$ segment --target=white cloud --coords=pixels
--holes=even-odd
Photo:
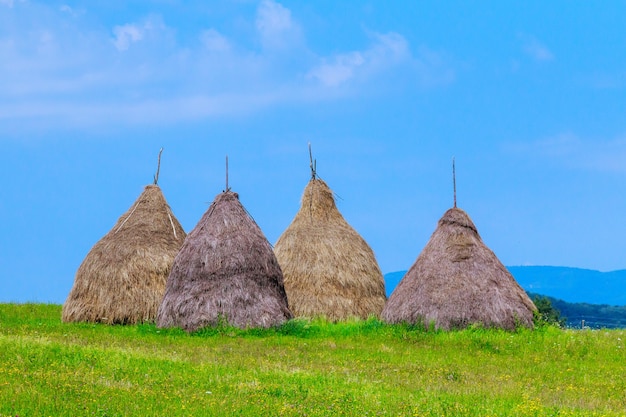
[[[398,33],[368,33],[370,45],[359,50],[346,50],[328,55],[316,53],[305,44],[300,27],[287,8],[271,0],[263,1],[242,27],[254,29],[247,40],[228,35],[210,27],[186,37],[176,37],[178,28],[166,26],[158,15],[149,15],[141,19],[106,25],[82,9],[77,15],[72,7],[15,1],[14,22],[0,40],[0,108],[0,131],[11,125],[21,129],[54,127],[93,126],[118,122],[135,124],[164,123],[247,114],[268,106],[335,100],[348,94],[357,95],[366,87],[368,92],[380,88],[373,83],[399,68],[409,72],[410,81],[428,78],[433,73],[445,73],[446,64],[439,54],[420,47],[413,57],[407,40]],[[260,38],[264,47],[260,50],[252,45]],[[352,89],[340,89],[345,85],[353,85]]]
[[[164,42],[163,35],[171,31],[163,22],[159,15],[150,15],[141,21],[127,24],[114,26],[113,30],[114,36],[112,41],[115,47],[120,51],[125,51],[129,49],[131,45],[148,39],[159,39],[161,48],[165,46]]]
[[[326,62],[326,60],[321,64],[310,70],[307,76],[318,80],[320,83],[326,86],[332,87],[337,86],[347,81],[353,77],[356,69],[365,63],[365,60],[360,52],[353,52],[348,54],[337,55],[331,59],[331,62]]]
[[[522,43],[522,47],[525,53],[536,61],[545,62],[553,60],[554,56],[548,47],[534,37],[529,35],[521,34],[520,33],[519,37]]]
[[[320,57],[320,63],[309,70],[306,75],[308,79],[314,79],[324,86],[329,87],[339,87],[354,80],[363,81],[369,81],[374,77],[395,67],[404,67],[412,73],[412,81],[423,87],[430,87],[448,84],[455,80],[454,71],[442,54],[433,51],[423,46],[419,47],[416,54],[412,54],[408,41],[400,34],[393,32],[382,34],[372,32],[370,36],[374,42],[365,50],[339,54],[329,57]]]
[[[124,51],[128,49],[131,43],[139,41],[143,38],[144,34],[144,30],[138,26],[133,24],[128,24],[121,26],[115,26],[113,30],[115,37],[113,41],[116,48],[121,51]]]
[[[321,63],[308,71],[307,77],[318,80],[323,86],[334,87],[339,86],[360,75],[365,77],[410,58],[410,51],[406,39],[397,33],[380,34],[372,33],[374,41],[370,47],[363,51],[353,51],[349,53],[340,54],[327,58],[321,58]]]
[[[77,10],[66,4],[62,4],[59,8],[60,11],[69,15],[73,17],[78,17],[84,14],[84,10]]]
[[[209,29],[202,32],[200,36],[200,40],[207,50],[214,52],[223,52],[227,51],[231,49],[230,43],[226,37],[222,35],[217,31],[213,29]]]
[[[374,37],[376,41],[369,53],[373,61],[378,61],[387,64],[397,62],[409,57],[410,53],[408,41],[401,35],[397,33],[392,32],[385,34],[374,33]]]
[[[256,23],[256,28],[261,38],[261,43],[264,48],[269,49],[282,49],[299,42],[300,34],[300,29],[298,24],[293,21],[290,10],[278,3],[272,0],[263,0],[260,4],[257,10]]]

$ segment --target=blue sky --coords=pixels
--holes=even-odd
[[[301,194],[310,177],[307,143],[311,141],[319,175],[335,190],[343,217],[372,245],[384,273],[409,268],[426,243],[442,214],[452,205],[451,158],[456,157],[458,204],[473,218],[485,242],[506,265],[559,265],[604,270],[625,269],[626,145],[626,4],[622,1],[583,2],[351,1],[246,1],[216,2],[161,0],[124,2],[0,0],[0,216],[2,223],[0,242],[0,301],[64,301],[82,259],[153,179],[159,148],[164,147],[159,184],[182,226],[190,232],[215,196],[224,189],[224,158],[230,156],[230,184],[273,244],[298,211]]]

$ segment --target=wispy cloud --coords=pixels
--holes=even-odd
[[[282,5],[272,0],[263,0],[257,9],[256,24],[262,46],[267,49],[282,49],[299,42],[301,35],[301,31],[300,27],[292,18],[291,11]]]
[[[585,170],[600,172],[626,173],[626,135],[611,139],[598,140],[584,139],[571,132],[565,132],[553,136],[534,141],[526,142],[508,143],[505,147],[505,152],[523,155],[530,158],[536,158],[564,166],[570,169]]]
[[[357,69],[366,63],[365,59],[359,51],[346,54],[342,54],[329,58],[323,58],[322,63],[312,69],[308,72],[307,77],[318,80],[322,85],[333,87],[341,84],[353,78]]]
[[[123,51],[128,49],[131,43],[139,41],[143,38],[143,29],[136,25],[130,24],[119,26],[114,27],[113,31],[115,35],[113,42],[115,46],[118,50]]]
[[[68,5],[64,4],[59,7],[60,11],[69,15],[73,17],[78,17],[83,14],[84,14],[84,10],[80,9],[75,9]]]
[[[543,43],[537,39],[533,36],[525,34],[519,34],[518,37],[520,39],[524,53],[536,61],[543,62],[552,61],[554,58],[554,56],[550,49]]]
[[[133,125],[139,125],[147,123],[154,125],[167,125],[172,123],[190,121],[208,117],[228,116],[256,111],[264,107],[284,100],[279,91],[273,94],[258,94],[253,96],[238,94],[223,94],[211,96],[201,94],[159,99],[155,98],[133,101],[99,101],[80,106],[69,100],[51,102],[41,101],[24,104],[0,104],[0,121],[9,113],[7,123],[14,122],[16,118],[25,117],[36,117],[45,122],[47,126],[60,127],[59,124],[69,124],[75,127],[92,127],[95,120],[100,119]]]
[[[456,74],[454,66],[446,55],[440,52],[434,51],[425,46],[421,46],[418,50],[416,55],[412,63],[414,67],[414,71],[417,77],[417,82],[422,86],[431,88],[450,84],[454,82],[456,78]]]
[[[214,29],[211,28],[202,32],[200,36],[200,39],[202,43],[208,51],[217,52],[222,52],[229,51],[231,47],[230,41],[223,35]]]
[[[404,66],[411,71],[418,83],[424,86],[430,86],[447,84],[453,81],[455,76],[451,66],[446,61],[442,55],[425,47],[418,48],[417,53],[413,54],[407,40],[400,34],[393,32],[384,34],[371,32],[372,43],[367,49],[320,58],[321,62],[308,71],[307,77],[318,81],[326,87],[336,87],[354,80],[364,81],[374,78],[377,74],[397,66]]]
[[[159,16],[150,16],[139,22],[113,26],[113,36],[112,42],[118,51],[125,51],[129,49],[133,43],[137,43],[149,37],[158,38],[163,34],[167,33],[168,29]]]
[[[452,80],[454,75],[443,56],[422,46],[413,54],[408,41],[399,33],[363,32],[371,41],[366,48],[343,51],[328,55],[314,51],[305,42],[302,25],[288,8],[272,0],[263,0],[248,19],[249,31],[226,33],[209,25],[191,36],[177,37],[178,28],[169,26],[159,15],[148,15],[133,21],[120,22],[107,27],[81,8],[80,13],[68,6],[51,6],[15,0],[11,13],[12,24],[0,36],[0,120],[27,128],[53,126],[94,126],[104,123],[162,123],[249,114],[264,107],[290,103],[307,103],[338,99],[349,93],[338,88],[351,84],[350,95],[381,88],[377,82],[399,67],[412,74],[409,79],[431,85]],[[24,123],[35,119],[38,123]]]
[[[620,89],[626,87],[626,72],[618,72],[612,73],[602,72],[598,72],[584,78],[583,83],[596,89],[605,90]]]
[[[538,140],[528,142],[510,143],[507,149],[518,152],[525,153],[531,153],[543,157],[563,159],[568,158],[579,152],[583,144],[579,137],[570,132],[565,132],[556,135]]]

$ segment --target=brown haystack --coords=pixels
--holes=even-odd
[[[228,191],[218,195],[196,226],[189,234],[175,260],[166,285],[166,292],[158,311],[157,327],[181,327],[189,332],[203,327],[217,325],[223,322],[240,328],[255,327],[269,327],[281,324],[293,316],[288,308],[281,269],[269,243],[258,226],[242,206],[236,193]]]
[[[372,250],[364,240],[345,220],[336,207],[332,192],[324,181],[313,178],[305,188],[300,209],[290,225],[279,238],[274,249],[284,274],[289,305],[295,316],[311,317],[324,316],[331,320],[341,320],[351,317],[366,318],[371,315],[378,316],[381,312],[386,300],[385,290],[383,277]]]
[[[483,242],[475,226],[469,216],[462,209],[452,208],[439,220],[438,226],[423,250],[390,297],[382,313],[383,320],[392,323],[405,322],[415,324],[433,325],[437,328],[445,329],[462,328],[472,324],[509,329],[514,329],[518,324],[533,328],[533,312],[536,308],[524,291],[494,254]]]
[[[63,322],[94,322],[130,324],[155,320],[158,307],[164,293],[166,280],[175,257],[185,238],[185,232],[169,207],[158,185],[148,185],[130,209],[119,218],[115,226],[90,250],[77,271],[74,284],[63,307],[62,318]]]

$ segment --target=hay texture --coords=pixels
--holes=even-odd
[[[269,243],[258,226],[242,206],[236,193],[228,191],[218,195],[194,229],[190,232],[174,262],[166,287],[166,292],[158,312],[157,327],[178,327],[191,331],[208,326],[227,324],[241,328],[256,327],[269,327],[281,324],[292,317],[288,307],[281,269]]]
[[[158,307],[165,291],[165,285],[174,259],[185,239],[185,232],[169,207],[158,185],[148,185],[129,210],[120,217],[113,229],[94,245],[81,264],[76,274],[74,284],[63,307],[61,319],[65,322],[100,322],[112,324],[131,324],[155,320]]]
[[[282,269],[290,308],[296,317],[309,317],[324,316],[332,321],[343,320],[351,317],[366,318],[371,315],[379,317],[386,300],[383,277],[372,250],[364,240],[346,221],[336,207],[332,191],[322,179],[313,178],[304,190],[301,207],[292,222],[279,238],[274,249]]]
[[[437,328],[444,329],[462,328],[472,324],[509,329],[514,329],[518,324],[533,328],[533,312],[536,308],[524,291],[494,254],[483,242],[475,226],[469,216],[462,209],[452,208],[439,220],[438,226],[423,250],[390,297],[382,313],[382,320],[392,323],[405,322],[415,324],[433,325]]]

